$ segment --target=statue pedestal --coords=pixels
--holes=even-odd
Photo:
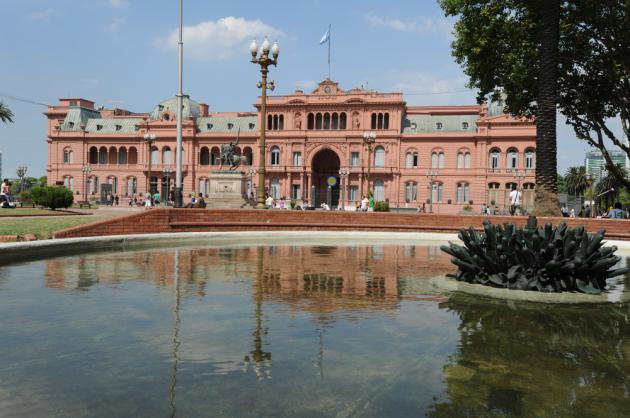
[[[249,205],[246,198],[246,178],[245,174],[239,171],[212,171],[209,177],[209,194],[206,200],[207,204],[207,208],[211,209],[224,208],[243,208]]]

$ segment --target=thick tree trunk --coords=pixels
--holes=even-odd
[[[537,133],[536,140],[536,187],[535,214],[544,215],[560,214],[557,193],[557,157],[556,124],[559,31],[560,15],[560,0],[539,0],[540,19],[539,38],[539,65],[537,101],[538,106],[536,120]]]

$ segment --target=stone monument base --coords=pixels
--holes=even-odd
[[[245,174],[239,171],[231,171],[225,170],[223,171],[212,171],[209,177],[209,193],[206,201],[208,209],[228,208],[226,209],[242,208],[250,206],[246,198],[246,178]]]

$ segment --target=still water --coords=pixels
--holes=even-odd
[[[0,417],[172,417],[373,417],[582,416],[625,417],[630,407],[630,309],[624,305],[592,306],[545,306],[423,291],[423,280],[454,270],[447,257],[436,247],[405,245],[363,246],[307,246],[228,247],[224,248],[192,247],[95,253],[16,264],[0,268]]]

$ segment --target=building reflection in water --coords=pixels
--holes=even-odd
[[[477,416],[576,416],[576,410],[582,416],[627,416],[627,408],[630,403],[630,312],[629,306],[543,306],[536,304],[492,301],[463,295],[454,295],[440,307],[449,310],[460,318],[460,343],[457,352],[445,367],[445,398],[434,402],[430,417]]]

